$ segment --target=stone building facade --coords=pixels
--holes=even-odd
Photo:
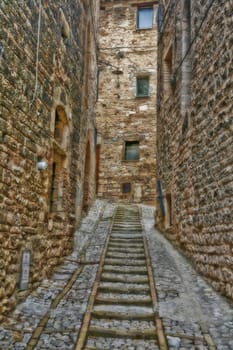
[[[39,281],[49,274],[53,266],[59,263],[63,257],[71,251],[74,231],[79,222],[83,210],[87,210],[95,196],[95,142],[96,136],[95,113],[97,74],[97,27],[99,8],[99,1],[93,0],[49,1],[45,0],[29,1],[4,1],[0,3],[0,77],[1,82],[0,99],[0,207],[0,313],[3,314],[13,307],[25,288],[35,287]]]
[[[233,43],[232,20],[233,2],[229,0],[222,2],[181,0],[183,1],[161,1],[159,11],[159,57],[157,149],[158,206],[157,215],[157,225],[168,237],[192,259],[196,266],[213,286],[222,293],[233,299],[233,151],[233,65]]]
[[[102,197],[125,201],[151,203],[155,203],[156,187],[156,97],[157,75],[157,27],[156,23],[157,1],[148,0],[143,2],[136,0],[119,1],[102,0],[100,11],[99,44],[99,88],[97,108],[97,124],[98,130],[97,153],[97,166],[99,170],[97,181],[98,185],[98,195]]]

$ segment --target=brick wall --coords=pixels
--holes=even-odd
[[[233,56],[232,49],[233,35],[231,30],[233,5],[231,1],[226,1],[220,6],[220,2],[206,3],[202,1],[193,2],[190,11],[190,25],[187,10],[188,1],[180,1],[175,8],[170,1],[164,11],[163,31],[160,36],[159,81],[159,98],[158,131],[157,135],[158,143],[158,169],[157,176],[161,183],[165,208],[165,215],[162,214],[160,202],[158,200],[157,221],[158,227],[179,247],[191,258],[196,266],[213,286],[228,297],[233,298],[233,218],[232,214],[233,206],[233,169],[232,156],[233,146],[232,91],[233,87],[232,62]],[[170,80],[166,81],[165,72],[170,63],[171,67]],[[169,64],[168,48],[172,47],[172,59]],[[193,40],[193,44],[182,63],[182,58]]]
[[[153,26],[149,29],[137,29],[137,3],[137,1],[123,1],[117,2],[101,1],[99,39],[100,53],[99,96],[97,107],[97,122],[100,139],[99,143],[100,151],[98,195],[110,198],[139,202],[155,202],[156,143],[156,108],[155,103],[157,79],[156,65],[157,57],[157,33],[156,18],[157,8],[153,1],[147,1],[149,7],[153,7]],[[139,141],[139,161],[124,161],[124,149],[126,141]],[[149,80],[149,97],[136,97],[136,79],[140,76],[147,76]],[[130,192],[123,193],[122,187],[124,183],[130,184],[131,188]]]
[[[75,226],[79,223],[82,209],[86,146],[89,140],[91,148],[88,203],[92,203],[95,193],[95,154],[94,141],[95,119],[94,107],[96,99],[96,47],[95,43],[98,12],[98,2],[94,1],[91,6],[86,7],[84,1],[71,1],[67,2],[42,0],[40,8],[40,1],[1,1],[0,8],[0,75],[1,79],[0,102],[0,158],[0,196],[1,200],[0,221],[0,313],[3,314],[15,305],[17,298],[23,293],[19,291],[20,267],[21,256],[24,250],[30,250],[31,256],[29,287],[35,287],[41,279],[48,275],[54,265],[60,262],[62,258],[71,251]],[[47,169],[39,171],[36,163],[44,159],[48,164]],[[83,104],[85,87],[88,83],[88,106]],[[90,22],[90,31],[89,46],[86,45],[87,38],[86,29]],[[84,74],[88,54],[90,62],[88,72]]]

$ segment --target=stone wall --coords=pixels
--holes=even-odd
[[[159,42],[160,53],[159,64],[159,93],[158,130],[157,135],[158,145],[157,152],[158,162],[157,173],[162,189],[165,214],[161,205],[161,199],[158,200],[157,225],[167,236],[191,258],[198,269],[217,290],[233,299],[233,201],[233,164],[232,160],[233,148],[233,107],[232,103],[233,79],[232,63],[233,57],[232,45],[233,41],[232,24],[233,2],[228,0],[223,3],[198,1],[194,2],[183,0],[174,8],[171,1],[167,3],[164,13]]]
[[[100,53],[99,90],[97,108],[97,122],[99,138],[99,166],[98,195],[102,197],[129,201],[155,203],[156,151],[156,106],[155,106],[157,79],[156,65],[157,59],[157,32],[156,19],[157,7],[154,1],[147,1],[148,6],[154,6],[153,18],[153,27],[149,29],[137,29],[137,5],[140,1],[101,1],[99,39]],[[139,141],[139,161],[124,161],[124,149],[126,141]],[[147,76],[149,80],[149,97],[136,97],[136,80],[138,76]],[[123,193],[122,184],[131,184],[130,192]]]
[[[0,194],[0,314],[2,315],[14,306],[18,298],[24,294],[19,288],[35,287],[39,281],[50,273],[53,266],[60,262],[62,258],[71,251],[74,230],[80,220],[84,199],[89,207],[95,195],[95,116],[96,88],[96,45],[98,13],[98,1],[89,2],[89,7],[84,0],[74,1],[4,1],[0,2],[0,77],[1,81],[0,100]],[[31,255],[29,280],[27,284],[27,265],[21,272],[22,251],[29,251]],[[85,199],[83,193],[85,171],[88,167],[87,195]],[[37,168],[44,160],[49,165],[43,171]],[[21,274],[26,280],[19,284]],[[89,147],[89,157],[85,150]],[[85,159],[89,160],[85,168]]]

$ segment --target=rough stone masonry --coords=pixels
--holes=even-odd
[[[95,195],[95,154],[94,150],[96,85],[97,68],[96,59],[96,38],[99,3],[95,0],[86,5],[86,1],[55,1],[39,0],[15,1],[1,0],[0,5],[0,73],[1,80],[0,103],[0,137],[1,141],[0,152],[0,200],[1,204],[0,215],[0,314],[2,315],[14,306],[18,298],[24,294],[19,287],[35,287],[72,248],[74,230],[80,220],[82,207],[88,208]],[[24,263],[21,268],[21,259]],[[23,278],[23,283],[18,282]]]
[[[160,5],[159,69],[159,107],[157,137],[157,170],[160,189],[157,216],[157,225],[168,237],[192,259],[195,265],[218,291],[233,299],[233,140],[233,68],[232,64],[233,56],[232,46],[233,42],[232,24],[233,2],[229,0],[223,2],[215,1],[206,2],[202,1],[188,1],[184,0],[179,2],[163,1]],[[165,211],[161,207],[161,196]]]
[[[100,67],[99,78],[99,89],[97,109],[97,122],[99,137],[98,143],[99,151],[99,166],[98,195],[107,198],[111,198],[134,202],[155,203],[156,183],[155,179],[156,171],[156,105],[157,79],[157,27],[156,23],[157,7],[154,1],[148,0],[143,4],[139,1],[108,1],[102,0],[101,4],[99,38],[100,53],[99,58]],[[151,21],[141,27],[139,21],[140,12],[148,11],[148,19],[151,13]],[[131,159],[127,158],[127,149],[132,147],[135,157]],[[148,84],[148,91],[140,91],[140,84]]]

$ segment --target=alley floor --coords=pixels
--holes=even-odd
[[[73,253],[65,259],[63,264],[57,267],[51,279],[46,280],[21,303],[17,307],[13,313],[8,316],[0,326],[0,350],[51,350],[55,349],[66,350],[76,350],[82,322],[88,305],[106,240],[111,227],[113,217],[117,204],[106,201],[97,200],[82,223],[75,236]],[[154,228],[154,213],[152,207],[140,205],[142,229],[143,235],[147,240],[157,295],[157,311],[162,321],[168,349],[191,350],[233,350],[233,306],[214,291],[193,268],[189,262],[158,232]],[[161,346],[155,347],[149,345],[140,339],[133,346],[128,340],[115,337],[110,344],[104,343],[100,338],[96,337],[93,345],[87,349],[106,349],[110,350],[125,349],[133,350],[154,349],[166,349]]]

